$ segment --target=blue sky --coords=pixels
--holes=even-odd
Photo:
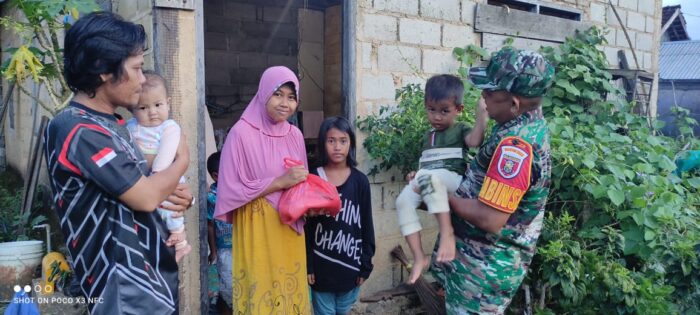
[[[687,30],[692,41],[693,40],[700,40],[700,1],[696,0],[663,0],[663,6],[675,5],[680,4],[681,6],[681,10],[687,23]]]

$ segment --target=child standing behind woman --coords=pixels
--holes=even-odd
[[[221,152],[215,152],[208,157],[207,162],[207,169],[211,178],[215,181],[211,185],[207,197],[207,212],[208,234],[208,241],[210,250],[209,261],[210,264],[216,264],[216,268],[219,276],[219,297],[217,300],[217,307],[220,315],[228,314],[232,314],[232,254],[231,250],[232,242],[232,224],[213,219],[216,205],[218,173],[220,161]]]
[[[134,141],[144,155],[153,173],[162,171],[173,163],[181,136],[180,126],[173,120],[169,119],[169,105],[170,99],[167,93],[165,79],[153,72],[144,71],[145,81],[142,86],[142,91],[139,98],[138,104],[129,108],[134,117],[127,122],[127,127]],[[174,244],[176,249],[175,258],[178,263],[182,257],[192,250],[186,239],[184,221],[184,217],[172,217],[174,212],[158,208],[158,213],[165,222],[170,233],[166,243],[170,245]],[[180,183],[184,183],[184,178],[180,178]]]
[[[369,181],[365,175],[355,168],[355,135],[347,119],[339,117],[330,117],[325,120],[321,126],[319,134],[319,167],[310,171],[336,186],[341,199],[342,207],[337,217],[323,216],[309,217],[305,227],[306,233],[306,244],[308,281],[312,288],[312,302],[315,315],[324,315],[347,314],[358,297],[359,287],[369,276],[373,267],[372,262],[375,246]],[[338,237],[347,241],[342,244],[334,241]],[[349,239],[351,246],[345,246]]]

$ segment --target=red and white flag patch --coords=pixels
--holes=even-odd
[[[98,167],[101,167],[116,157],[116,154],[113,149],[106,147],[105,147],[97,153],[92,156],[92,159]]]
[[[525,193],[529,187],[530,183],[532,160],[532,148],[529,143],[518,137],[512,136],[503,138],[496,149],[492,158],[479,195],[479,200],[488,205],[503,212],[512,213],[516,210]]]

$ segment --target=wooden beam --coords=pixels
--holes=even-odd
[[[680,8],[678,8],[662,27],[660,35],[661,34],[663,34],[671,25],[679,15],[680,13]]]
[[[502,7],[484,4],[478,4],[476,9],[475,28],[475,32],[491,33],[516,37],[520,37],[559,42],[564,42],[566,38],[572,36],[577,29],[582,31],[591,27],[592,23],[571,20],[512,9],[507,9]]]

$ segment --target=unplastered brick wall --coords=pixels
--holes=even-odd
[[[613,0],[612,2],[620,17],[622,24],[618,21],[608,1],[580,1],[590,21],[598,25],[607,26],[610,31],[607,36],[608,46],[603,49],[611,65],[617,65],[617,51],[621,49],[625,51],[630,68],[635,66],[631,51],[635,49],[640,68],[653,73],[658,73],[658,55],[660,38],[661,18],[661,0]],[[631,44],[627,40],[622,29],[622,25],[627,29]]]
[[[232,113],[233,117],[225,116],[225,123],[229,126],[238,119],[244,108],[256,93],[260,76],[267,67],[274,65],[284,65],[296,72],[298,65],[297,61],[299,33],[297,12],[303,1],[262,0],[258,1],[244,0],[238,1],[208,0],[203,2],[204,8],[206,95],[220,105],[235,104],[236,112]],[[215,128],[217,123],[214,118]]]
[[[377,112],[381,106],[395,104],[395,90],[410,83],[424,84],[431,75],[443,73],[456,73],[459,64],[452,55],[453,48],[471,44],[482,45],[482,34],[474,31],[476,6],[486,4],[487,0],[358,0],[356,4],[356,39],[355,43],[356,99],[356,113],[361,117]],[[607,27],[611,30],[607,38],[609,45],[602,48],[613,66],[617,65],[616,51],[623,48],[628,54],[629,65],[635,66],[630,52],[635,49],[640,63],[640,67],[654,73],[658,72],[658,47],[661,12],[661,0],[612,0],[632,40],[632,48],[624,39],[621,27],[607,2],[602,0],[585,1],[577,0],[545,1],[526,0],[558,8],[568,8],[581,14],[581,22]],[[390,256],[391,249],[398,244],[407,247],[398,229],[395,207],[395,200],[405,183],[403,174],[395,172],[384,172],[376,176],[370,177],[377,248],[374,260],[375,270],[363,289],[362,296],[393,287],[405,280],[405,272]],[[434,218],[422,213],[424,251],[431,253],[437,232]],[[535,49],[542,45],[559,45],[555,42],[517,38],[514,45]],[[373,163],[361,145],[358,151],[358,161],[363,171],[368,171]],[[360,131],[357,142],[361,144],[365,136]],[[513,30],[514,37],[519,30]]]

